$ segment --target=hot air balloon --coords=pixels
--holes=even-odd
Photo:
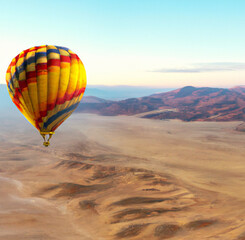
[[[50,139],[56,130],[72,113],[75,110],[83,96],[86,86],[86,74],[84,66],[82,62],[77,55],[67,48],[50,45],[45,45],[41,46],[36,46],[23,51],[12,60],[7,70],[6,77],[7,86],[10,97],[19,110],[26,118],[40,133],[44,140],[43,146],[48,146]]]

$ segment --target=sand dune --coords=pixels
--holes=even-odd
[[[13,239],[152,239],[229,239],[240,240],[245,239],[245,225],[243,221],[245,210],[245,168],[244,164],[245,150],[245,136],[243,132],[234,131],[239,122],[225,123],[185,123],[178,121],[159,121],[129,117],[106,117],[76,114],[57,132],[50,148],[39,147],[41,141],[38,134],[33,133],[31,128],[25,126],[25,121],[17,123],[15,133],[8,134],[8,121],[1,125],[0,172],[0,239],[8,240]]]

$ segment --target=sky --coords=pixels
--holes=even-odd
[[[63,46],[68,47],[77,54],[84,63],[87,75],[87,81],[89,85],[118,85],[162,87],[180,87],[188,85],[217,87],[230,87],[245,84],[245,0],[239,0],[107,0],[57,0],[44,0],[40,1],[32,0],[0,0],[0,50],[1,54],[0,63],[0,83],[5,83],[5,73],[9,64],[13,58],[23,50],[31,47],[45,44]]]

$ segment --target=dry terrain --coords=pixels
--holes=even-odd
[[[245,136],[244,131],[237,131],[236,127],[242,122],[182,122],[178,120],[165,121],[145,119],[126,116],[107,117],[90,114],[73,114],[73,116],[62,125],[53,138],[49,148],[43,148],[39,134],[21,117],[6,120],[1,116],[0,137],[1,144],[0,151],[0,240],[61,240],[79,240],[128,239],[136,240],[185,239],[202,239],[245,240]]]

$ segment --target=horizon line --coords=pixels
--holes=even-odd
[[[116,85],[112,85],[94,84],[89,84],[85,87],[112,87],[110,88],[117,87],[124,87],[141,88],[146,88],[163,89],[161,88],[170,89],[174,89],[186,87],[193,87],[200,88],[204,87],[215,88],[230,88],[241,87],[245,87],[245,85],[238,85],[220,86],[219,85],[213,86],[203,86],[192,84],[194,85],[188,85],[170,86],[160,86],[138,85],[121,85],[123,84]],[[0,85],[6,85],[6,83],[0,83]]]

